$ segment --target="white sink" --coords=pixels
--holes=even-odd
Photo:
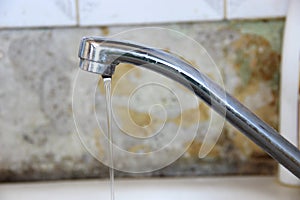
[[[216,177],[211,178],[185,178],[181,179],[177,178],[172,179],[168,178],[154,179],[138,179],[116,180],[115,191],[116,200],[194,200],[205,199],[212,200],[216,199],[229,200],[235,199],[252,200],[280,200],[299,200],[300,196],[300,188],[290,188],[279,185],[274,177]],[[109,181],[88,180],[86,181],[67,181],[55,182],[35,183],[13,184],[0,184],[0,199],[3,200],[59,200],[110,200]]]

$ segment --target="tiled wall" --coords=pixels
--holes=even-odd
[[[29,27],[70,26],[114,25],[115,24],[135,24],[177,22],[200,21],[213,21],[227,19],[242,19],[265,18],[273,18],[282,17],[286,15],[288,0],[202,0],[198,1],[190,0],[185,0],[184,3],[176,3],[172,0],[155,0],[147,1],[131,0],[127,1],[113,0],[29,0],[25,1],[13,0],[1,0],[0,5],[0,28]]]
[[[84,120],[79,120],[85,133],[79,141],[73,118],[72,96],[74,80],[78,69],[77,51],[81,37],[88,35],[109,36],[132,29],[145,28],[145,32],[134,32],[123,39],[154,44],[158,47],[171,51],[175,48],[186,56],[192,58],[191,63],[201,66],[208,66],[204,59],[194,51],[187,51],[188,45],[160,32],[150,32],[145,23],[151,25],[160,23],[159,28],[171,29],[187,35],[202,45],[212,57],[218,66],[226,88],[229,92],[275,128],[278,126],[279,69],[283,26],[288,1],[264,0],[260,1],[216,0],[195,1],[186,0],[184,5],[179,5],[170,0],[151,1],[143,3],[136,1],[99,0],[30,0],[24,1],[0,0],[0,157],[0,181],[37,180],[108,177],[108,171],[106,167],[91,156],[91,152],[98,160],[106,151],[103,136],[98,128],[90,123],[95,118],[94,105],[87,104],[88,100],[97,100],[96,107],[100,109],[99,118],[101,124],[105,123],[105,116],[101,110],[105,110],[103,91],[100,81],[96,96],[88,96],[96,87],[80,87],[78,100],[80,105],[85,106],[81,113]],[[149,134],[148,130],[156,130],[164,115],[159,112],[153,112],[150,119],[145,105],[154,99],[167,107],[171,114],[165,123],[165,133],[173,133],[183,119],[187,120],[182,124],[186,134],[165,154],[161,154],[154,158],[143,161],[121,156],[117,158],[116,165],[132,167],[142,165],[151,166],[172,156],[177,150],[189,147],[185,153],[174,163],[160,170],[142,174],[142,176],[183,176],[243,174],[275,174],[276,163],[254,144],[230,126],[226,124],[217,144],[205,158],[199,159],[198,154],[203,142],[203,136],[209,124],[210,112],[204,104],[192,102],[187,92],[172,82],[168,82],[160,77],[146,70],[138,70],[132,66],[126,65],[115,70],[113,87],[116,99],[115,114],[119,118],[121,127],[140,137]],[[161,81],[175,90],[179,90],[184,99],[182,112],[177,112],[173,99],[149,86],[135,107],[129,107],[124,100],[136,88],[144,84],[146,80],[152,82]],[[140,144],[128,142],[120,136],[123,132],[114,126],[114,133],[120,135],[115,141],[130,153],[147,153],[170,139],[168,134],[151,142],[144,141]],[[192,130],[195,125],[199,127],[195,141],[189,136],[196,132]],[[129,126],[128,109],[132,120],[141,127]],[[123,172],[117,172],[117,176],[140,176]],[[86,83],[90,75],[84,74],[82,83]],[[142,128],[153,120],[153,127]],[[230,19],[252,19],[256,20],[236,21]],[[214,74],[208,71],[208,75],[213,78]],[[195,115],[200,110],[200,116]]]

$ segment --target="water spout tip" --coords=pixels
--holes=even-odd
[[[103,75],[104,76],[111,76],[114,72],[116,63],[115,63],[111,60],[109,60],[104,48],[101,48],[101,44],[99,41],[105,42],[105,39],[92,37],[83,37],[81,41],[78,56],[80,60],[79,66],[82,70],[94,73]]]
[[[110,76],[114,73],[115,67],[115,65],[109,64],[104,64],[92,61],[91,61],[84,59],[81,58],[80,61],[79,65],[80,69],[93,73],[99,74],[103,76]]]

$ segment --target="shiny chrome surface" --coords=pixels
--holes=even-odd
[[[271,156],[284,166],[300,179],[300,151],[279,134],[271,127],[260,119],[254,114],[234,98],[227,93],[210,79],[187,63],[177,57],[163,51],[127,42],[94,37],[82,39],[79,52],[80,62],[80,68],[87,71],[100,74],[103,76],[111,76],[114,72],[115,66],[121,63],[129,63],[152,70],[172,79],[184,85],[199,97],[234,126],[263,149]]]

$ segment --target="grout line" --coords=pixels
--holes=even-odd
[[[297,103],[298,108],[297,119],[298,117],[297,130],[297,138],[296,145],[300,151],[300,115],[299,117],[300,113],[300,96],[299,98],[300,92],[300,82],[298,82],[298,105]],[[300,73],[300,48],[299,51],[298,66],[298,71],[299,69],[298,73]],[[300,75],[299,76],[300,78]]]
[[[75,4],[76,14],[76,20],[77,26],[80,26],[80,19],[79,4],[79,0],[75,0]]]
[[[227,6],[227,2],[228,4],[227,0],[223,0],[224,4],[224,9],[223,7],[224,11],[223,9],[224,15],[224,19],[227,19],[228,16],[227,11],[228,13]]]

